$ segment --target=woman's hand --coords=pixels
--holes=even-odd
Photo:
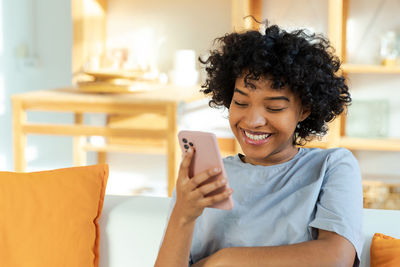
[[[227,182],[227,178],[222,177],[210,183],[202,184],[205,181],[211,177],[217,175],[222,171],[218,168],[213,168],[196,175],[190,178],[189,175],[189,169],[195,150],[191,147],[185,155],[181,163],[176,186],[176,203],[173,211],[174,215],[179,216],[183,223],[187,223],[194,222],[202,213],[205,207],[215,204],[228,198],[232,193],[232,189],[228,188],[218,194],[206,197],[206,195],[221,187],[225,186]]]

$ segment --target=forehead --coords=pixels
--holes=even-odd
[[[269,95],[278,95],[285,96],[290,99],[296,98],[296,97],[293,92],[292,92],[288,86],[286,86],[279,88],[274,88],[273,86],[273,82],[270,78],[264,77],[260,77],[259,80],[254,80],[248,79],[248,83],[252,83],[246,85],[244,81],[244,76],[240,77],[239,76],[236,80],[235,87],[249,94],[255,94],[260,95],[258,94]]]

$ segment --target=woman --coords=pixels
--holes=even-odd
[[[175,191],[173,196],[168,224],[155,266],[231,266],[275,266],[358,266],[362,247],[361,223],[362,219],[362,189],[360,172],[357,161],[349,151],[343,148],[327,149],[311,149],[300,147],[314,137],[326,134],[327,128],[326,124],[342,113],[351,100],[344,77],[337,74],[341,63],[333,53],[333,49],[324,37],[299,30],[289,33],[273,25],[267,26],[264,34],[257,31],[230,34],[218,39],[220,45],[205,62],[208,76],[203,92],[211,96],[210,106],[223,106],[228,108],[230,126],[244,153],[224,159],[224,165],[231,188],[215,196],[204,197],[208,194],[228,182],[225,178],[200,186],[206,180],[220,171],[213,169],[193,177],[188,177],[188,169],[195,149],[189,150],[182,160]],[[231,196],[236,204],[232,210],[228,211],[204,208]]]

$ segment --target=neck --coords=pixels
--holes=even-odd
[[[266,158],[260,159],[255,159],[244,155],[242,159],[243,162],[253,164],[251,165],[255,165],[270,166],[280,164],[286,162],[290,160],[296,155],[299,150],[297,147],[294,146],[290,149],[286,149],[288,150],[276,152],[267,156]]]

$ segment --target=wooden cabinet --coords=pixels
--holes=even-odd
[[[391,66],[393,67],[378,65],[366,65],[347,62],[346,50],[347,36],[347,25],[349,14],[350,0],[329,0],[329,37],[337,50],[339,56],[343,62],[342,69],[345,76],[349,76],[353,74],[377,74],[381,75],[392,74],[400,74],[400,66]],[[383,138],[375,139],[350,137],[346,136],[345,115],[341,115],[340,122],[330,129],[335,133],[328,137],[331,145],[336,146],[345,147],[351,150],[366,150],[389,151],[400,151],[400,139],[390,138]]]
[[[84,65],[91,59],[89,58],[105,53],[106,33],[106,28],[107,0],[71,0],[71,11],[73,28],[72,61],[72,69],[74,76],[83,70]]]

